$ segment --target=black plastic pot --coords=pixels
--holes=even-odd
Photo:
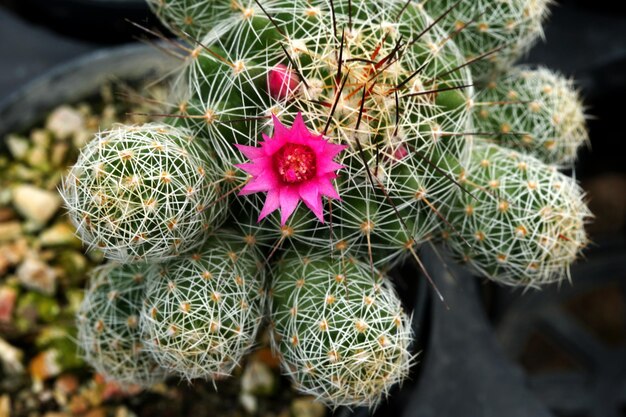
[[[559,416],[596,417],[623,417],[626,412],[626,311],[619,309],[626,299],[626,243],[622,240],[606,242],[588,253],[588,259],[573,268],[572,283],[523,295],[503,291],[497,298],[495,326],[497,335],[508,356],[523,364],[525,371],[524,382],[537,397]],[[621,317],[611,318],[612,313]],[[544,357],[538,361],[537,356]]]
[[[153,47],[133,44],[132,45],[98,51],[54,68],[44,75],[34,80],[0,102],[0,138],[9,132],[22,131],[43,120],[52,109],[64,103],[74,103],[95,97],[102,85],[108,81],[121,80],[132,82],[147,79],[154,79],[181,64]],[[0,140],[0,149],[4,144]]]
[[[146,32],[128,22],[134,22],[148,28],[158,28],[165,31],[156,18],[151,12],[145,0],[0,0],[0,4],[8,8],[22,17],[37,25],[44,26],[58,33],[83,40],[105,44],[113,44],[132,41],[135,36],[147,36]]]

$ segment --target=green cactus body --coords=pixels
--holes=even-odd
[[[233,163],[244,162],[232,143],[253,145],[271,130],[270,115],[274,114],[288,126],[300,111],[310,130],[324,134],[332,143],[347,144],[348,148],[339,162],[345,166],[336,182],[340,195],[367,200],[342,210],[342,202],[333,203],[333,239],[328,238],[330,231],[307,212],[289,222],[289,237],[296,244],[313,245],[330,252],[333,241],[346,241],[353,253],[368,256],[372,251],[372,242],[396,248],[394,255],[376,254],[373,258],[385,262],[406,252],[405,245],[426,240],[437,226],[439,198],[451,192],[456,185],[444,177],[460,172],[461,163],[469,156],[470,138],[462,133],[472,130],[469,114],[472,92],[469,71],[461,67],[463,58],[446,34],[436,28],[424,31],[433,22],[419,7],[402,1],[366,2],[334,1],[334,14],[328,4],[276,0],[263,3],[265,11],[254,5],[235,14],[228,30],[213,30],[202,40],[203,46],[190,59],[184,76],[191,97],[185,104],[193,101],[202,104],[193,114],[210,114],[212,123],[206,136],[220,157]],[[276,64],[285,64],[301,82],[292,94],[277,98],[268,93],[267,74]],[[273,214],[261,225],[273,233],[277,240],[285,237],[285,228]],[[244,205],[260,211],[259,198],[241,197]],[[369,218],[368,211],[360,208],[376,203],[376,213],[383,221]],[[226,104],[227,97],[243,97],[243,101],[235,108]],[[402,206],[407,222],[396,221],[396,205]],[[229,117],[247,122],[238,127],[228,122]],[[362,224],[369,224],[373,228],[364,234]],[[205,68],[211,68],[211,74],[204,75]]]
[[[188,132],[163,125],[150,124],[141,126],[119,126],[109,131],[99,133],[81,152],[79,159],[64,180],[61,191],[71,219],[84,243],[102,250],[107,258],[121,262],[160,260],[172,257],[201,245],[208,229],[214,228],[224,220],[226,201],[218,196],[219,184],[214,177],[216,170],[210,158],[203,156],[203,151],[188,141],[193,140]]]
[[[180,33],[197,38],[198,36],[202,36],[207,29],[213,27],[233,13],[232,3],[227,0],[147,0],[147,2],[155,14],[158,16],[162,23],[175,33]]]
[[[584,203],[583,193],[575,181],[534,158],[490,144],[476,144],[471,163],[462,181],[463,186],[471,195],[459,192],[450,207],[447,217],[457,230],[448,232],[447,243],[454,253],[461,257],[487,278],[509,285],[533,287],[561,280],[569,275],[569,267],[588,242],[583,225],[592,215]]]
[[[494,132],[500,134],[488,139],[494,139],[499,145],[509,147],[534,156],[548,164],[556,164],[562,166],[572,163],[580,146],[588,141],[583,104],[571,80],[544,68],[533,70],[526,68],[517,68],[492,82],[476,96],[475,111],[473,115],[476,128],[482,132]]]
[[[334,259],[316,255],[309,257],[291,253],[278,266],[272,290],[272,321],[275,332],[273,343],[283,360],[284,370],[294,381],[298,389],[334,407],[341,405],[352,406],[364,405],[374,407],[392,386],[407,375],[411,361],[409,349],[412,339],[409,321],[394,291],[385,277],[376,271],[374,278],[368,265],[351,258]]]
[[[139,316],[145,292],[145,280],[152,266],[137,263],[128,265],[108,264],[97,268],[92,272],[90,284],[77,314],[78,342],[87,362],[107,378],[125,385],[134,384],[147,387],[165,379],[166,372],[160,368],[149,353],[145,350],[139,326]]]
[[[497,50],[484,59],[472,63],[471,67],[474,78],[479,81],[485,81],[494,72],[505,71],[543,35],[542,23],[548,15],[552,0],[465,0],[458,2],[454,0],[424,0],[421,4],[434,19],[443,16],[438,26],[450,34],[468,61]]]
[[[163,368],[188,380],[197,378],[216,379],[228,376],[244,354],[251,348],[263,316],[264,294],[262,290],[263,271],[255,247],[247,243],[243,237],[226,230],[220,230],[208,238],[204,246],[196,252],[160,265],[156,274],[152,277],[146,290],[146,303],[141,315],[141,324],[146,340],[146,348]]]

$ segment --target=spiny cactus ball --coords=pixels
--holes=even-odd
[[[332,223],[337,242],[342,240],[353,253],[368,256],[372,246],[394,246],[400,254],[412,238],[415,243],[425,240],[436,227],[438,203],[456,186],[444,176],[454,172],[469,153],[470,136],[457,133],[470,131],[469,103],[472,93],[470,72],[462,66],[464,59],[446,33],[430,25],[433,21],[415,4],[397,0],[380,2],[337,0],[333,3],[275,0],[262,3],[264,10],[254,3],[235,15],[227,30],[213,30],[201,40],[205,48],[198,48],[191,55],[186,73],[189,97],[180,103],[182,123],[202,123],[211,144],[223,159],[247,162],[232,144],[256,145],[264,133],[276,135],[279,128],[272,114],[287,128],[292,128],[299,113],[309,133],[323,135],[330,144],[347,146],[345,150],[336,156],[336,162],[345,168],[337,170],[337,195],[352,201],[351,206],[341,210],[342,204],[332,201],[322,206],[323,218]],[[273,232],[276,238],[289,237],[292,241],[330,250],[331,242],[324,233],[329,229],[307,210],[285,223],[281,216],[271,215],[259,225]],[[263,199],[239,197],[254,216],[263,211]],[[394,205],[399,205],[404,218],[420,219],[407,225],[397,224]],[[295,207],[281,200],[281,210]],[[372,199],[376,205],[374,212],[366,209]],[[241,127],[232,120],[248,120]],[[391,260],[386,254],[375,259]]]
[[[188,380],[199,378],[215,380],[228,376],[244,354],[252,347],[258,329],[263,317],[264,293],[262,289],[264,274],[255,247],[245,242],[244,238],[228,230],[220,230],[210,236],[203,247],[198,251],[160,265],[150,281],[146,291],[146,302],[141,314],[141,326],[146,339],[146,348],[163,368]]]
[[[234,11],[232,5],[233,3],[227,0],[146,0],[153,11],[159,18],[162,23],[175,33],[184,34],[193,37],[197,39]]]
[[[448,32],[468,61],[489,54],[486,58],[473,62],[470,68],[476,80],[483,81],[495,72],[505,71],[543,35],[542,23],[548,15],[552,0],[423,0],[421,3],[434,19],[442,17],[439,27]]]
[[[588,242],[584,227],[591,214],[584,202],[584,195],[575,180],[542,163],[533,157],[485,143],[475,145],[470,166],[461,181],[467,193],[459,191],[446,216],[457,229],[447,231],[447,242],[452,251],[485,276],[498,282],[509,285],[533,287],[559,281],[568,276],[570,266]]]
[[[316,255],[306,256],[292,252],[279,264],[272,289],[272,322],[275,332],[273,343],[275,350],[281,354],[285,371],[294,381],[298,389],[332,406],[376,406],[394,384],[407,376],[412,357],[409,352],[412,336],[409,320],[387,278],[366,264],[351,258],[332,258]]]
[[[218,186],[213,174],[217,171],[211,158],[205,157],[202,150],[193,144],[193,136],[187,131],[160,124],[148,124],[141,126],[118,126],[100,133],[82,149],[78,160],[64,180],[61,189],[70,218],[83,242],[89,246],[100,248],[108,259],[124,262],[160,260],[172,257],[201,245],[208,229],[216,227],[224,220],[226,201],[218,195]]]
[[[474,121],[478,131],[501,133],[492,137],[498,144],[528,153],[549,164],[565,165],[574,161],[578,148],[588,140],[583,103],[571,80],[545,68],[532,69],[526,68],[516,68],[499,78],[495,79],[476,95]]]
[[[147,387],[165,379],[166,372],[158,366],[152,357],[144,348],[139,325],[139,313],[143,303],[146,276],[150,274],[150,265],[137,263],[128,265],[109,264],[99,267],[92,271],[90,285],[77,313],[78,342],[86,360],[90,364],[100,373],[110,379],[122,384],[136,384]]]

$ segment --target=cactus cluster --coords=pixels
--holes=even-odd
[[[228,376],[253,343],[264,316],[269,318],[275,352],[297,388],[332,406],[376,406],[394,384],[406,376],[414,358],[409,320],[385,272],[407,257],[419,261],[420,243],[438,241],[480,274],[505,285],[531,287],[562,280],[587,242],[584,226],[590,215],[577,182],[557,170],[574,162],[577,148],[587,140],[583,105],[572,82],[548,70],[510,67],[541,33],[541,22],[548,13],[548,0],[413,1],[397,0],[148,0],[160,19],[186,41],[175,47],[185,57],[173,85],[162,124],[122,127],[100,133],[87,145],[60,190],[79,235],[88,246],[101,248],[108,259],[120,262],[112,271],[141,270],[146,279],[136,286],[138,324],[130,334],[114,331],[142,344],[142,353],[166,375],[213,380]],[[90,291],[79,321],[86,357],[99,369],[107,365],[92,340],[109,336],[92,330],[108,312]],[[113,378],[147,380],[134,369],[107,372]]]

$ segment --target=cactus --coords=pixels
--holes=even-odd
[[[588,141],[583,105],[572,81],[545,68],[533,70],[526,68],[516,68],[500,78],[494,80],[476,95],[476,110],[474,114],[474,121],[479,131],[501,133],[493,137],[495,143],[530,154],[549,164],[566,165],[574,161],[578,148]]]
[[[435,239],[442,230],[451,251],[487,277],[507,285],[534,287],[563,279],[587,241],[583,226],[590,215],[577,183],[536,158],[510,150],[517,147],[550,163],[564,164],[572,160],[577,146],[586,140],[583,111],[570,83],[543,70],[502,73],[540,35],[549,0],[410,1],[402,0],[148,0],[163,22],[190,42],[179,46],[184,58],[168,99],[171,113],[160,127],[122,128],[101,134],[89,145],[64,183],[63,192],[80,235],[92,246],[103,246],[109,258],[130,261],[156,259],[161,263],[149,283],[140,321],[147,346],[159,366],[186,379],[227,377],[252,344],[263,315],[263,277],[273,271],[270,319],[275,331],[274,348],[297,387],[329,405],[376,406],[393,385],[408,374],[412,336],[407,317],[383,272],[410,256],[419,262],[419,245]],[[136,203],[137,196],[156,195],[159,184],[131,184],[143,191],[119,197],[128,187],[120,180],[139,170],[158,169],[173,157],[181,175],[201,186],[190,200],[180,189],[167,189],[177,197],[166,200],[186,222],[172,232],[165,226],[172,213],[160,205],[148,217],[145,210],[119,209],[117,203]],[[120,161],[120,147],[102,146],[114,137],[122,144],[151,142],[158,132],[174,142],[165,153],[136,151],[142,158],[130,164]],[[112,194],[100,199],[100,188],[113,176]],[[482,82],[497,75],[497,84],[482,92]],[[144,231],[146,242],[135,242],[138,230]],[[225,218],[234,231],[218,229]],[[515,89],[516,101],[500,98]],[[102,179],[99,174],[102,164],[111,166]],[[204,178],[197,178],[196,165],[204,167]]]
[[[128,265],[108,264],[92,270],[90,285],[77,313],[78,342],[86,361],[107,378],[126,385],[133,384],[147,387],[164,380],[167,374],[144,348],[144,344],[139,325],[139,315],[145,291],[146,278],[152,267],[146,264],[137,263]]]
[[[61,191],[72,222],[76,227],[79,237],[89,246],[101,249],[107,258],[118,262],[149,261],[175,257],[180,253],[201,245],[208,229],[216,227],[223,221],[225,201],[219,199],[213,159],[203,156],[199,148],[188,143],[194,139],[188,132],[163,125],[150,124],[142,126],[119,126],[99,134],[82,149],[78,162],[74,165],[62,184]]]
[[[482,143],[476,145],[469,165],[461,181],[467,192],[458,192],[446,215],[457,230],[447,232],[447,242],[452,251],[486,277],[508,285],[535,287],[557,281],[568,275],[569,266],[577,258],[579,251],[588,244],[583,224],[590,218],[590,213],[584,202],[584,195],[574,180],[532,157],[490,144]]]
[[[436,0],[423,0],[423,7],[435,18],[442,17],[439,25],[449,32],[465,57],[470,60],[485,56],[485,58],[471,65],[472,73],[476,80],[483,81],[495,72],[505,71],[543,35],[542,24],[548,14],[552,0]]]
[[[314,7],[306,1],[291,2],[277,1],[267,2],[265,8],[253,7],[249,13],[237,13],[226,31],[213,30],[201,40],[202,46],[192,52],[180,83],[189,90],[179,104],[179,123],[204,131],[218,156],[236,162],[248,162],[236,149],[233,144],[258,144],[260,134],[273,127],[275,136],[283,125],[290,129],[299,113],[310,134],[322,134],[332,144],[343,144],[346,148],[335,160],[345,167],[337,172],[336,193],[354,202],[350,208],[331,202],[336,207],[331,219],[328,205],[322,210],[335,227],[336,238],[363,256],[370,256],[373,248],[393,245],[396,250],[383,256],[371,255],[376,262],[395,259],[406,252],[405,245],[425,241],[437,225],[437,205],[455,186],[445,175],[459,170],[461,162],[468,157],[471,137],[454,134],[470,130],[469,106],[472,91],[470,73],[462,67],[463,59],[454,45],[446,40],[447,34],[430,25],[432,20],[419,8],[399,1],[355,3],[350,16],[350,1],[334,1],[334,9]],[[284,216],[268,216],[267,226],[277,240],[284,237],[286,227],[291,241],[330,250],[327,228],[318,227],[318,218],[303,210],[287,223]],[[408,229],[396,220],[396,205],[401,207],[403,217],[421,219]],[[244,197],[243,205],[256,206],[257,213],[264,212],[261,199]],[[290,94],[275,94],[283,90],[277,68],[288,78]],[[233,124],[231,120],[248,120],[244,126]],[[270,22],[263,12],[276,16]],[[327,24],[332,16],[337,20],[335,25]],[[376,204],[375,212],[370,211],[369,204]],[[281,33],[291,34],[285,41]]]
[[[160,265],[152,276],[146,289],[145,306],[141,313],[141,326],[146,342],[146,349],[163,368],[188,380],[197,378],[216,379],[228,377],[241,358],[252,346],[261,321],[264,296],[262,289],[263,273],[255,247],[246,243],[242,237],[228,230],[219,230],[210,236],[203,247],[198,251]]]
[[[195,37],[202,36],[207,29],[212,27],[223,19],[229,16],[232,12],[232,7],[229,1],[211,0],[147,0],[148,5],[159,18],[163,24],[175,33],[179,33],[184,36],[190,36]]]
[[[272,322],[274,330],[273,347],[280,353],[286,373],[293,379],[297,388],[334,407],[342,405],[375,407],[393,385],[407,375],[412,359],[410,348],[412,337],[409,320],[387,278],[374,270],[374,277],[368,265],[353,258],[333,259],[318,255],[308,256],[289,252],[279,265],[272,288]]]

